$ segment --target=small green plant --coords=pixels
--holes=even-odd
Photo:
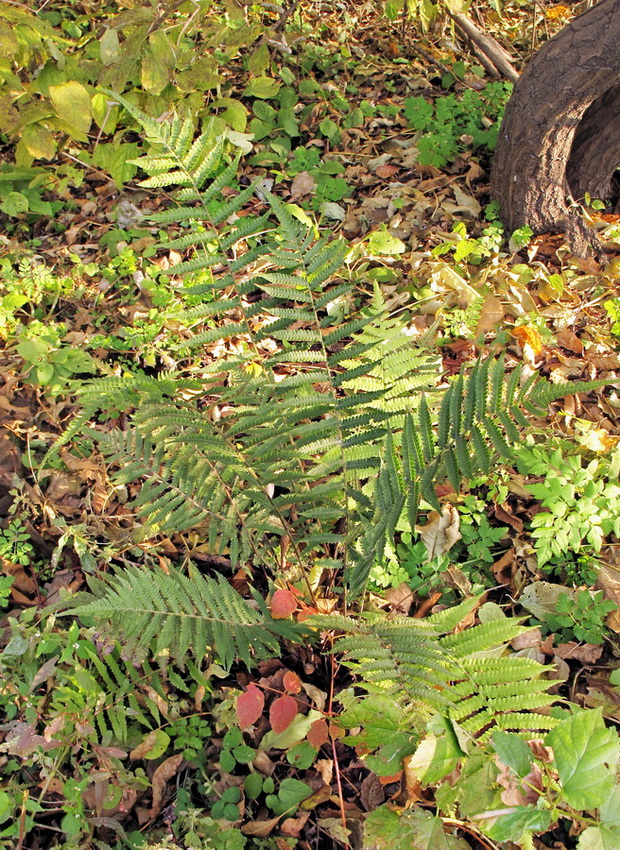
[[[594,644],[601,644],[608,631],[605,621],[608,614],[617,609],[617,605],[613,601],[603,598],[603,592],[580,589],[575,594],[565,593],[560,594],[557,601],[555,611],[545,616],[545,622],[549,630],[558,633],[560,639],[564,641],[576,640]]]
[[[34,550],[30,540],[30,536],[22,522],[18,517],[14,517],[9,523],[6,529],[0,530],[0,557],[14,564],[28,565],[31,561]]]
[[[453,161],[466,147],[494,149],[499,131],[499,122],[511,92],[512,85],[502,82],[491,82],[481,92],[468,89],[461,95],[452,94],[442,97],[433,103],[420,96],[406,98],[404,114],[409,126],[420,133],[417,144],[419,153],[418,160],[421,164],[441,168]]]
[[[539,565],[543,567],[554,559],[558,559],[569,553],[581,553],[586,545],[596,552],[600,551],[604,540],[610,533],[620,537],[620,487],[610,479],[610,464],[598,458],[585,463],[582,454],[565,454],[561,447],[551,451],[538,447],[519,449],[517,466],[520,473],[527,476],[541,476],[543,480],[525,484],[530,493],[539,500],[543,509],[532,518],[531,527]]]
[[[400,537],[400,542],[396,544],[395,552],[387,551],[385,560],[381,565],[377,565],[372,568],[370,574],[370,586],[379,589],[390,587],[397,587],[404,582],[408,584],[415,593],[422,597],[427,597],[433,589],[441,585],[442,579],[441,575],[447,568],[450,562],[447,556],[439,556],[429,560],[427,548],[422,540],[415,540],[411,532],[403,532]]]
[[[226,732],[223,741],[223,747],[220,753],[219,761],[222,770],[228,773],[232,773],[237,764],[246,765],[250,763],[256,756],[256,751],[243,743],[243,736],[241,731],[237,728],[233,727]]]

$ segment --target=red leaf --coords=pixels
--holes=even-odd
[[[271,725],[274,732],[278,734],[286,730],[297,714],[297,701],[292,697],[288,695],[284,695],[274,700],[270,707],[269,714]]]
[[[314,747],[318,749],[328,741],[328,727],[327,722],[323,719],[317,719],[312,724],[307,735],[307,741]]]
[[[250,684],[247,690],[238,696],[236,704],[236,712],[240,728],[245,728],[255,723],[261,716],[264,708],[265,700],[263,692],[254,684]]]
[[[286,690],[291,693],[299,693],[301,690],[301,681],[297,675],[297,674],[291,671],[287,671],[283,677],[283,685]]]
[[[294,594],[289,589],[277,589],[273,595],[271,601],[271,614],[274,619],[285,619],[297,610],[297,601]]]

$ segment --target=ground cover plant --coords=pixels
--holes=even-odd
[[[1,8],[0,137],[6,154],[0,188],[4,229],[0,287],[0,603],[6,615],[0,621],[0,846],[23,848],[511,848],[611,848],[620,845],[618,765],[618,485],[616,217],[590,198],[584,214],[606,241],[605,261],[575,259],[558,237],[504,232],[486,185],[498,124],[511,85],[493,79],[452,36],[446,10],[416,4],[412,21],[394,6],[278,10],[270,6],[92,3],[83,0]],[[550,34],[568,12],[521,7],[487,11],[486,24],[516,53]]]

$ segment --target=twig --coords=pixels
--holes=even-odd
[[[501,74],[510,81],[515,82],[519,79],[519,73],[512,63],[512,57],[493,37],[483,32],[466,16],[462,13],[453,14],[448,11],[448,14],[455,23],[460,32],[479,48]]]
[[[294,2],[287,8],[283,10],[279,18],[275,24],[272,28],[272,32],[281,32],[283,29],[289,17],[294,13],[298,6],[301,0],[294,0]]]

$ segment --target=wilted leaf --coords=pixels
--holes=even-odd
[[[445,554],[462,537],[459,530],[460,518],[457,509],[451,505],[444,505],[440,516],[435,510],[429,514],[427,524],[421,527],[416,527],[426,547],[429,559]]]
[[[541,338],[537,329],[531,326],[523,325],[512,328],[511,333],[517,340],[522,347],[529,346],[535,355],[539,355],[542,350],[543,346]]]
[[[279,697],[270,705],[269,716],[272,729],[277,734],[285,731],[289,726],[297,714],[298,710],[297,700],[287,694]]]
[[[129,756],[132,759],[157,759],[165,752],[170,742],[170,737],[164,730],[160,729],[151,731],[130,753]]]
[[[264,693],[255,684],[250,684],[245,692],[239,695],[236,704],[236,712],[239,725],[241,729],[246,728],[254,724],[261,716],[263,712],[265,701]]]
[[[156,817],[161,810],[164,797],[166,782],[175,776],[183,760],[183,754],[177,754],[166,759],[156,770],[153,776],[152,783],[152,806],[150,814],[151,818]]]
[[[283,588],[275,591],[272,597],[270,606],[271,616],[275,619],[283,619],[288,617],[296,611],[298,606],[296,597],[290,590]]]
[[[304,197],[312,194],[316,188],[316,183],[311,174],[307,171],[301,171],[296,175],[291,184],[290,197],[291,201],[297,201]]]

